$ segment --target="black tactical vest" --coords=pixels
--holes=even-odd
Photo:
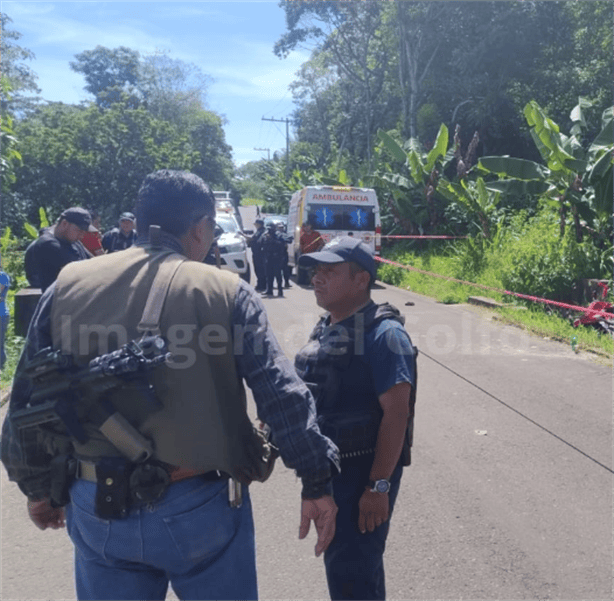
[[[404,318],[396,308],[387,303],[380,305],[371,302],[363,309],[349,318],[331,326],[327,324],[328,314],[321,318],[310,335],[307,345],[295,357],[295,368],[314,396],[318,415],[318,424],[323,434],[332,439],[338,447],[343,458],[368,454],[374,451],[382,413],[374,386],[366,379],[365,384],[370,390],[365,394],[361,394],[362,399],[368,398],[368,403],[348,409],[347,405],[340,406],[343,395],[342,384],[344,376],[356,356],[364,353],[365,334],[386,319],[393,319],[404,325]],[[413,408],[415,401],[415,382],[412,387],[408,428],[402,459],[404,465],[409,465],[409,451],[413,429]]]

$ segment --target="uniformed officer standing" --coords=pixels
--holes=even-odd
[[[266,275],[264,255],[262,245],[262,238],[266,231],[264,224],[264,220],[259,217],[253,222],[257,229],[252,236],[248,236],[239,231],[239,233],[245,237],[248,245],[252,251],[252,260],[257,281],[255,287],[256,291],[261,292],[266,291]]]
[[[41,529],[64,527],[64,509],[51,503],[57,474],[49,462],[63,441],[52,435],[20,437],[15,412],[25,407],[32,393],[23,368],[36,352],[48,346],[71,353],[80,366],[157,326],[168,342],[173,359],[152,372],[155,399],[140,393],[135,384],[114,392],[108,399],[128,424],[151,444],[154,456],[143,463],[129,463],[114,442],[119,434],[95,423],[84,422],[86,441],[70,440],[78,466],[66,511],[66,527],[75,546],[76,583],[78,599],[164,599],[169,582],[180,599],[257,599],[254,531],[248,483],[261,476],[263,447],[247,415],[243,379],[252,389],[260,420],[268,424],[285,464],[296,471],[303,481],[300,538],[306,537],[312,519],[318,532],[317,555],[323,552],[334,535],[336,507],[332,498],[331,477],[338,472],[338,450],[316,427],[314,400],[285,357],[270,329],[260,298],[239,276],[202,263],[215,233],[215,199],[207,184],[191,173],[163,170],[146,176],[138,194],[137,215],[142,232],[162,230],[149,239],[142,235],[130,249],[69,266],[43,295],[31,325],[15,379],[8,413],[2,428],[2,460],[12,481],[27,495],[31,520]],[[238,491],[229,476],[244,484]]]
[[[41,235],[29,245],[26,250],[24,260],[26,276],[31,287],[41,288],[43,292],[54,282],[62,268],[70,262],[79,261],[90,258],[91,255],[80,242],[83,238],[86,232],[96,230],[91,224],[91,217],[88,211],[80,207],[70,207],[61,214],[56,224],[42,231]]]
[[[263,294],[267,296],[273,296],[274,286],[276,280],[278,289],[278,297],[283,297],[283,268],[284,256],[287,255],[287,243],[276,228],[275,223],[270,223],[267,227],[266,232],[262,238],[262,245],[265,264],[267,288]]]
[[[111,253],[126,249],[132,246],[136,239],[137,235],[135,228],[135,217],[133,213],[129,212],[125,212],[120,215],[118,226],[105,233],[102,240],[102,245],[105,251]]]
[[[333,479],[334,498],[339,507],[335,538],[325,553],[324,560],[331,599],[386,599],[383,556],[392,512],[399,489],[403,466],[409,465],[416,383],[416,350],[403,326],[404,320],[397,309],[386,303],[377,306],[370,298],[370,288],[375,280],[376,266],[372,252],[367,245],[352,236],[333,239],[319,252],[304,255],[298,260],[302,266],[317,268],[312,281],[317,304],[328,311],[317,324],[307,344],[296,357],[294,365],[315,396],[320,429],[337,444],[341,453],[341,474]]]
[[[284,288],[291,288],[290,277],[292,272],[292,268],[289,264],[289,260],[288,245],[292,243],[293,241],[292,237],[288,235],[286,231],[286,227],[283,223],[279,222],[277,225],[278,235],[284,240],[286,244],[284,249],[284,253],[282,261],[282,273],[285,284],[284,283]]]

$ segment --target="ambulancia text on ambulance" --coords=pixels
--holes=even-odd
[[[295,192],[290,201],[287,234],[293,236],[292,247],[289,251],[289,265],[297,265],[300,254],[300,239],[303,225],[307,223],[320,233],[325,244],[336,237],[349,235],[360,239],[378,254],[381,248],[381,226],[379,206],[374,189],[334,186],[309,186]],[[305,283],[307,275],[297,268],[297,283]]]

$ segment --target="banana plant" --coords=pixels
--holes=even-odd
[[[40,229],[48,227],[50,226],[44,207],[39,207],[39,216],[40,226],[38,229],[34,226],[28,222],[24,222],[23,226],[25,230],[31,239],[37,239],[39,234]]]
[[[572,215],[578,240],[582,239],[581,217],[585,222],[599,223],[606,216],[611,214],[612,190],[612,153],[614,146],[612,132],[613,116],[611,107],[605,111],[602,118],[603,129],[588,149],[583,148],[580,136],[585,126],[584,111],[591,104],[581,98],[570,114],[573,125],[569,136],[564,135],[557,124],[550,119],[534,100],[525,105],[524,114],[531,129],[531,135],[544,163],[504,156],[479,158],[478,169],[482,174],[488,173],[497,175],[499,180],[487,182],[488,189],[506,194],[539,196],[559,211],[561,236],[564,235],[568,213]]]
[[[429,224],[432,228],[438,223],[438,216],[435,197],[441,175],[447,166],[454,158],[454,149],[448,149],[449,139],[448,128],[442,123],[432,149],[426,152],[418,139],[411,138],[401,145],[388,133],[382,130],[377,131],[380,143],[377,150],[380,160],[378,167],[371,177],[378,187],[383,188],[393,200],[390,207],[398,223],[409,234],[415,227],[422,233]],[[386,153],[394,160],[394,166],[385,160]]]
[[[485,238],[490,241],[495,233],[496,223],[496,213],[501,194],[497,191],[489,190],[483,178],[478,177],[476,181],[462,179],[458,184],[442,179],[438,186],[438,192],[449,200],[465,207],[469,213],[477,219],[477,224]]]

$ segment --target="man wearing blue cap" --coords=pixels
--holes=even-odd
[[[102,243],[103,248],[109,253],[127,249],[133,245],[137,237],[137,233],[135,230],[135,217],[133,213],[129,212],[125,212],[120,215],[118,227],[113,228],[103,236]]]
[[[396,308],[386,303],[379,305],[371,300],[370,291],[376,276],[376,263],[371,249],[359,239],[352,237],[335,238],[319,251],[301,256],[299,266],[316,269],[312,280],[317,304],[326,310],[310,336],[308,343],[296,356],[295,367],[315,396],[320,430],[337,444],[341,453],[341,473],[333,479],[333,494],[339,509],[335,536],[324,556],[330,599],[386,599],[383,557],[390,519],[400,485],[403,467],[410,464],[416,382],[416,358],[417,352],[403,326],[404,318]]]

